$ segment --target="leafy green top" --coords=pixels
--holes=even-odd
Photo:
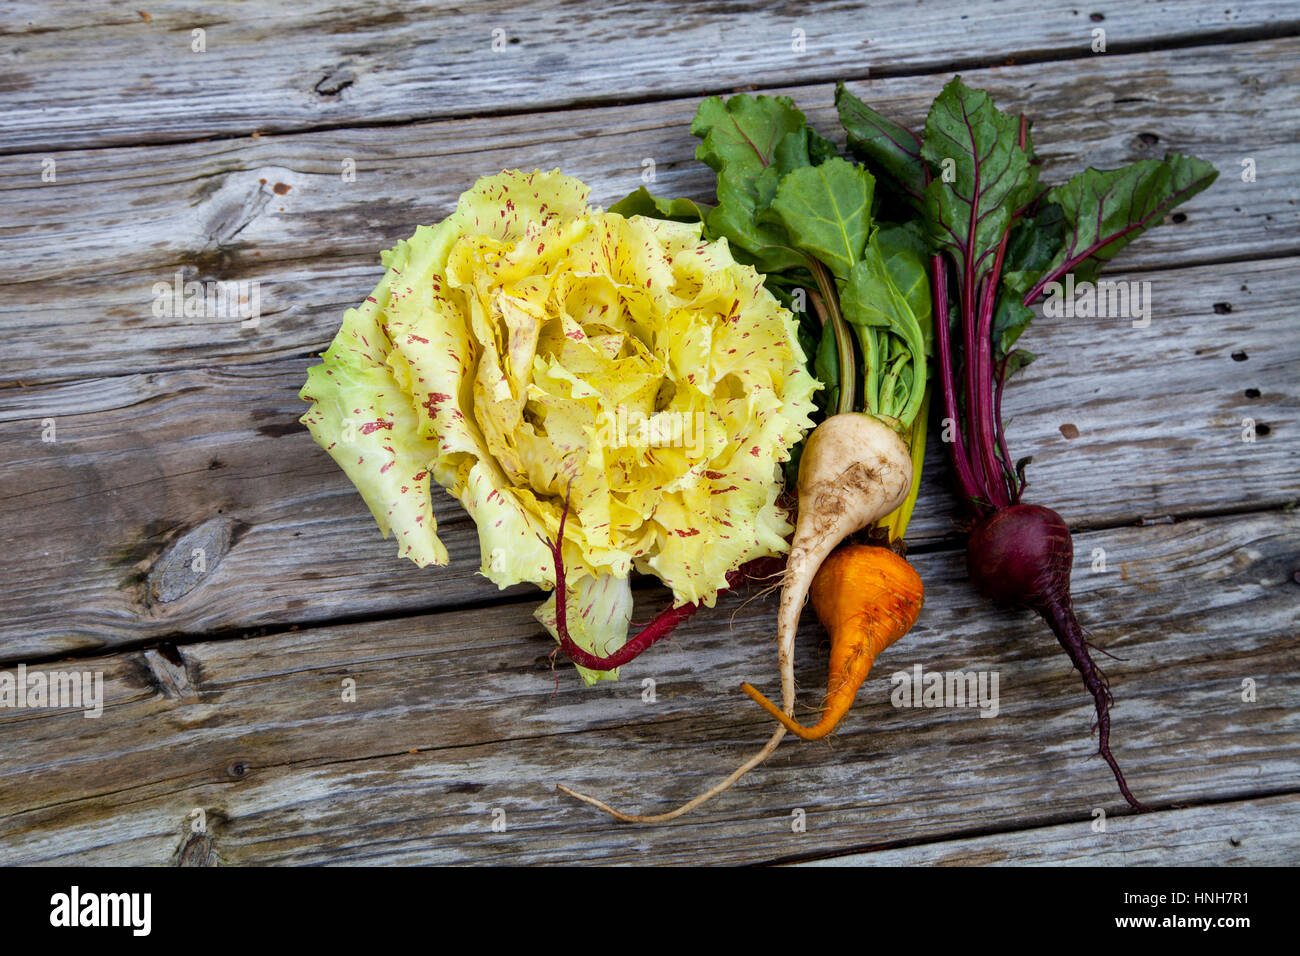
[[[1170,153],[1162,160],[1144,160],[1118,170],[1087,169],[1050,190],[1042,186],[1026,119],[1000,112],[986,93],[967,88],[957,76],[936,96],[920,136],[877,114],[840,85],[835,100],[852,149],[878,178],[885,190],[901,198],[924,228],[932,249],[931,276],[939,308],[949,320],[937,323],[938,374],[944,386],[945,415],[961,425],[950,446],[963,496],[976,513],[1020,500],[1024,461],[1012,465],[1001,430],[1000,399],[1005,377],[1034,358],[1014,345],[1034,316],[1030,308],[1049,285],[1068,273],[1090,282],[1113,256],[1177,205],[1209,186],[1218,175],[1211,165],[1197,158]]]

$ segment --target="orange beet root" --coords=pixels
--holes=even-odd
[[[747,682],[741,689],[790,731],[805,740],[816,740],[833,731],[852,705],[857,692],[880,652],[911,630],[921,610],[924,595],[922,582],[910,563],[887,548],[865,545],[848,545],[835,550],[816,573],[810,591],[815,612],[831,637],[828,689],[820,719],[810,728],[797,723]]]

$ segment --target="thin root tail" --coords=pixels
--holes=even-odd
[[[1082,678],[1085,686],[1095,700],[1096,726],[1100,754],[1112,771],[1120,791],[1130,806],[1142,813],[1151,810],[1133,795],[1117,762],[1110,749],[1110,710],[1114,702],[1107,680],[1090,656],[1083,629],[1076,619],[1068,598],[1051,602],[1040,612],[1051,628]]]
[[[648,824],[667,822],[681,816],[727,790],[750,770],[763,762],[778,746],[787,731],[779,726],[764,747],[719,783],[673,810],[658,814],[642,815],[624,813],[595,798],[578,792],[562,784],[557,785],[557,790],[583,802],[602,810],[621,822]]]

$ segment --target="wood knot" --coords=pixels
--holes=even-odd
[[[146,649],[143,653],[143,659],[152,680],[160,693],[168,700],[180,700],[197,698],[197,694],[191,683],[186,661],[179,650],[173,647],[165,647],[156,649]]]
[[[336,96],[348,87],[354,84],[356,80],[356,74],[350,69],[343,66],[330,71],[314,85],[314,90],[319,96],[330,97]]]
[[[217,517],[202,523],[182,535],[166,547],[147,574],[145,598],[146,606],[165,604],[181,598],[196,588],[212,573],[238,537],[242,528],[240,523],[225,517]]]
[[[212,866],[216,864],[217,858],[211,837],[205,833],[201,834],[196,833],[190,836],[182,848],[178,856],[177,865],[181,867],[197,867]]]

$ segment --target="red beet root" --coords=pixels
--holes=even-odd
[[[973,527],[967,546],[967,564],[970,578],[980,593],[991,599],[1036,611],[1049,625],[1095,700],[1100,753],[1112,770],[1122,794],[1134,809],[1149,810],[1133,796],[1109,747],[1110,709],[1114,701],[1106,679],[1090,656],[1084,630],[1075,617],[1070,594],[1070,574],[1073,563],[1073,547],[1069,529],[1061,516],[1051,509],[1035,505],[1016,504],[993,512]]]
[[[1041,612],[1051,597],[1062,598],[1068,602],[1070,574],[1073,562],[1073,545],[1068,527],[1056,511],[1037,505],[1016,504],[993,512],[975,525],[970,534],[967,551],[967,568],[971,579],[981,594],[992,599]]]
[[[1064,187],[1048,188],[1038,179],[1042,160],[1031,147],[1028,118],[1001,113],[988,96],[953,79],[931,106],[924,135],[901,136],[840,88],[836,97],[852,146],[872,158],[878,176],[902,167],[908,175],[895,181],[922,218],[933,247],[931,274],[937,380],[942,389],[944,432],[958,494],[975,524],[967,550],[971,580],[985,596],[1037,611],[1051,627],[1096,701],[1100,748],[1126,800],[1135,808],[1146,809],[1133,797],[1109,748],[1109,710],[1113,702],[1105,679],[1091,658],[1086,634],[1074,615],[1069,589],[1073,552],[1068,527],[1053,510],[1020,504],[1030,458],[1012,459],[1002,421],[1002,396],[1007,377],[1034,358],[1014,346],[1049,284],[1070,275],[1089,276],[1172,208],[1209,186],[1217,174],[1207,162],[1172,154],[1160,163],[1107,172],[1089,169]],[[938,159],[956,164],[956,175],[932,180]],[[1061,235],[1051,225],[1058,214],[1068,220]],[[1059,244],[1054,255],[1041,255],[1043,245]]]

